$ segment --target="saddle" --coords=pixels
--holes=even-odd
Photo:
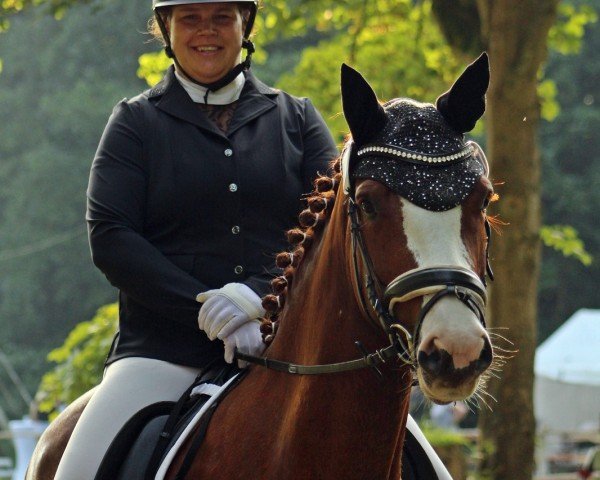
[[[211,417],[219,403],[246,373],[234,366],[220,366],[203,371],[176,402],[171,401],[159,402],[148,406],[136,413],[122,428],[109,447],[94,480],[151,480],[164,477],[179,448],[191,433],[197,431],[192,446],[179,471],[177,478],[184,478],[193,458],[203,439]]]
[[[177,402],[161,402],[153,404],[141,410],[128,421],[111,444],[96,475],[95,480],[163,480],[172,461],[181,446],[192,432],[196,432],[191,445],[176,476],[176,480],[183,480],[203,440],[212,415],[222,400],[239,382],[244,376],[246,371],[230,365],[210,369],[204,372],[194,381]],[[403,450],[403,471],[401,480],[453,480],[425,438],[414,420],[409,417]]]

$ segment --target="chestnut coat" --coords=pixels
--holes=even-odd
[[[297,224],[301,195],[310,191],[317,172],[325,173],[337,150],[325,123],[308,99],[297,98],[266,86],[247,71],[245,85],[226,134],[219,130],[191,99],[176,79],[172,67],[163,80],[153,88],[129,100],[123,100],[115,107],[103,134],[92,166],[87,194],[88,198],[87,219],[93,261],[119,291],[120,329],[108,361],[130,356],[150,357],[179,364],[200,367],[224,354],[222,341],[211,342],[197,327],[198,304],[195,300],[197,293],[233,282],[245,283],[261,296],[269,292],[269,281],[278,273],[274,266],[274,254],[286,248],[284,231]]]

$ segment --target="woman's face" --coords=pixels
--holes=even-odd
[[[205,4],[187,4],[173,7],[168,23],[169,34],[172,48],[179,63],[185,72],[199,82],[207,84],[217,81],[239,63],[242,43],[244,22],[240,9],[236,3],[209,3]]]

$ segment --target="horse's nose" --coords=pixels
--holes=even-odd
[[[483,346],[480,350],[478,356],[470,355],[467,353],[459,351],[452,352],[445,348],[443,344],[437,339],[433,339],[427,348],[421,348],[418,353],[417,360],[421,368],[426,372],[434,376],[446,376],[454,375],[460,371],[461,376],[472,375],[478,375],[485,371],[491,364],[493,356],[492,347],[487,337],[482,337],[483,342]]]

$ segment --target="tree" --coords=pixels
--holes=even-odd
[[[546,58],[549,32],[557,17],[559,0],[469,0],[458,2],[433,0],[436,16],[450,43],[461,52],[473,49],[465,37],[470,35],[478,37],[478,43],[488,50],[492,62],[491,87],[488,96],[487,131],[487,147],[496,179],[503,183],[497,187],[502,198],[497,208],[501,216],[510,223],[495,243],[494,252],[497,280],[493,287],[491,301],[492,328],[505,328],[518,352],[504,368],[501,382],[492,381],[489,386],[490,392],[497,400],[492,414],[484,414],[481,425],[483,440],[492,446],[485,463],[492,477],[498,479],[531,479],[533,471],[535,424],[532,404],[533,360],[536,345],[537,285],[540,266],[540,182],[541,164],[537,138],[540,115],[538,84],[540,69]],[[470,30],[457,28],[466,11],[477,18]]]
[[[494,413],[483,417],[482,430],[483,441],[491,441],[493,447],[487,465],[495,479],[530,479],[533,475],[534,461],[535,423],[532,400],[533,382],[533,362],[536,344],[537,289],[541,249],[539,234],[541,226],[540,159],[537,143],[537,132],[540,116],[540,106],[537,91],[538,73],[547,53],[547,35],[556,18],[557,0],[525,0],[479,1],[482,36],[493,61],[487,123],[487,145],[493,168],[504,183],[499,191],[502,199],[498,206],[498,213],[510,223],[496,243],[494,252],[498,281],[493,287],[491,301],[492,328],[508,328],[510,338],[519,351],[508,364],[502,375],[502,383],[490,382],[491,393],[498,401]]]

